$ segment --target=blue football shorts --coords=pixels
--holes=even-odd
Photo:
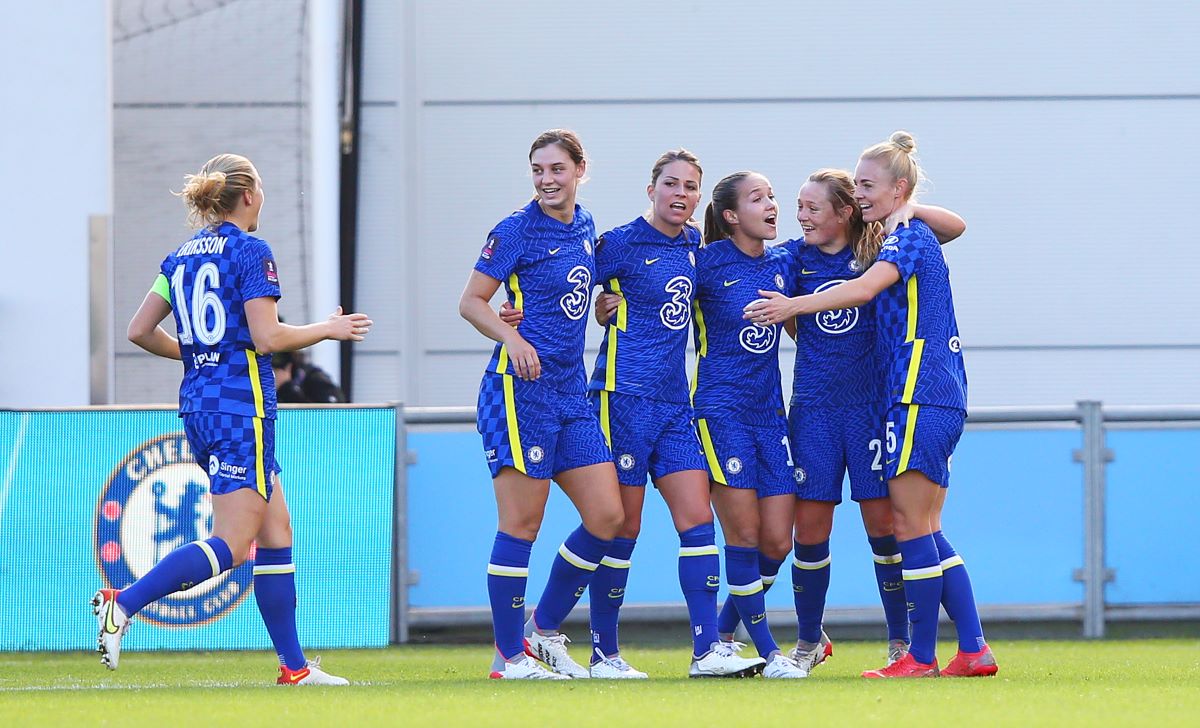
[[[951,457],[965,427],[966,413],[962,410],[934,405],[896,404],[889,409],[885,420],[884,441],[886,445],[885,478],[890,480],[907,471],[914,470],[923,473],[928,479],[942,487],[948,487]]]
[[[655,480],[663,476],[686,470],[707,471],[706,463],[694,425],[693,412],[690,404],[669,402],[602,390],[589,393],[589,398],[601,424],[601,428],[610,444],[620,484],[630,486],[644,486],[648,475]]]
[[[493,479],[507,466],[534,478],[549,479],[560,473],[580,467],[612,461],[612,454],[585,394],[563,393],[534,381],[526,381],[514,376],[486,372],[481,382],[477,407],[477,428],[481,435],[486,459]]]
[[[268,501],[274,488],[272,474],[282,472],[275,458],[275,420],[227,413],[202,411],[183,414],[183,419],[186,436],[196,462],[208,472],[211,493],[217,496],[243,488],[252,488]]]
[[[793,405],[788,416],[789,434],[795,462],[794,476],[797,486],[797,497],[806,500],[841,503],[845,474],[849,473],[851,498],[856,501],[888,497],[884,471],[884,452],[879,433],[883,418],[880,405],[871,403],[832,407]]]
[[[759,498],[781,495],[795,495],[796,488],[793,463],[786,418],[776,410],[735,413],[706,412],[696,418],[696,422],[711,481],[739,489],[756,489]]]

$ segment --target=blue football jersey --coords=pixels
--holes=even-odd
[[[693,404],[698,417],[711,417],[721,413],[750,411],[783,410],[778,354],[781,325],[761,326],[744,319],[744,308],[751,302],[760,298],[759,289],[788,293],[789,253],[780,247],[768,247],[761,257],[751,257],[741,251],[728,239],[707,244],[697,252],[697,293],[693,311],[697,358],[697,369],[693,387]]]
[[[875,328],[873,304],[869,303],[860,307],[822,312],[797,318],[797,343],[791,403],[795,405],[838,406],[877,402],[882,399],[882,372],[877,362],[875,348]],[[781,247],[792,253],[793,293],[797,295],[818,293],[857,277],[863,273],[849,246],[832,255],[822,252],[818,247],[806,244],[802,238],[785,242]]]
[[[226,221],[218,226],[203,229],[164,259],[159,272],[169,281],[170,298],[177,329],[184,371],[180,392],[180,413],[217,412],[274,419],[276,408],[276,389],[269,355],[257,354],[244,310],[245,302],[256,298],[281,296],[277,267],[268,244]]]
[[[606,290],[624,296],[619,308],[607,327],[589,386],[591,390],[605,390],[670,402],[687,403],[689,395],[686,368],[686,353],[696,281],[695,266],[700,234],[695,228],[686,225],[680,235],[669,238],[640,217],[601,236],[596,246],[596,267],[598,280]]]
[[[967,382],[952,298],[948,268],[936,237],[924,222],[914,218],[907,227],[901,227],[884,241],[878,260],[893,263],[899,271],[901,279],[881,293],[875,300],[880,361],[886,369],[889,403],[937,405],[965,410],[967,405]]]
[[[590,295],[595,275],[593,249],[595,230],[591,214],[577,204],[572,223],[563,223],[545,214],[535,199],[493,227],[474,269],[503,282],[511,305],[525,312],[518,332],[536,349],[541,365],[540,383],[562,393],[586,393],[586,376],[583,361],[587,316],[590,311]],[[504,344],[497,343],[487,370],[500,374],[515,374]]]

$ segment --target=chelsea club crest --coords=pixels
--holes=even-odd
[[[195,463],[185,434],[178,432],[151,439],[137,446],[117,465],[100,495],[94,517],[94,542],[99,570],[107,585],[121,590],[142,576],[176,547],[211,536],[213,512],[208,479],[203,469]],[[227,616],[251,590],[253,545],[246,564],[197,584],[180,584],[181,590],[148,605],[137,614],[140,618],[160,626],[175,627],[199,626]]]

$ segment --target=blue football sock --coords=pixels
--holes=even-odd
[[[948,615],[954,623],[958,636],[959,650],[965,652],[977,652],[983,649],[986,645],[970,579],[963,560],[957,553],[941,531],[937,531],[932,534],[937,546],[943,572],[943,586],[942,603]]]
[[[591,534],[581,525],[563,542],[554,560],[547,583],[534,614],[535,628],[542,632],[553,632],[558,630],[562,622],[581,598],[604,556],[611,549],[612,541],[600,539]]]
[[[907,643],[909,639],[909,630],[907,608],[903,586],[901,559],[899,548],[894,535],[879,537],[868,537],[873,554],[875,574],[887,625],[889,640],[902,640]]]
[[[168,554],[142,577],[121,591],[117,598],[117,603],[128,616],[133,616],[147,604],[170,594],[188,589],[231,568],[233,559],[228,545],[220,538],[213,537],[202,541],[195,541],[182,545]]]
[[[943,588],[942,567],[936,543],[931,534],[898,543],[902,556],[902,572],[911,628],[910,653],[916,661],[925,664],[932,663],[935,658],[939,611]]]
[[[631,556],[636,544],[635,539],[615,538],[609,551],[601,561],[589,586],[591,635],[593,647],[599,649],[606,656],[616,655],[619,651],[618,621],[620,608],[623,603],[631,565]],[[593,649],[592,658],[593,663],[599,659]]]
[[[726,563],[726,577],[730,591],[730,598],[736,606],[743,622],[760,655],[765,658],[780,650],[771,633],[767,622],[764,595],[758,561],[758,550],[754,548],[725,545]]]
[[[740,622],[740,618],[733,600],[726,600],[718,616],[717,627],[718,633],[724,638],[731,638]],[[758,555],[759,572],[762,582],[764,595],[768,592],[775,581],[783,561],[769,558],[760,551]]]
[[[807,546],[794,541],[794,557],[792,565],[793,594],[798,626],[797,639],[816,644],[820,639],[823,621],[823,616],[830,579],[831,564],[829,540],[816,544]]]
[[[255,599],[281,664],[293,671],[306,667],[306,660],[298,638],[296,623],[297,600],[294,576],[295,568],[292,562],[292,548],[257,548],[253,573]]]
[[[524,621],[525,593],[532,542],[514,537],[502,532],[497,532],[488,566],[487,585],[492,614],[495,645],[500,655],[510,660],[524,653]]]
[[[717,619],[716,600],[719,583],[720,566],[718,549],[715,544],[715,529],[713,523],[706,523],[679,533],[680,547],[678,562],[679,581],[688,609],[694,645],[693,654],[698,657],[707,653],[718,638],[716,625]]]

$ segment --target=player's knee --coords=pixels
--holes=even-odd
[[[625,521],[625,514],[618,500],[614,505],[608,505],[589,514],[585,521],[585,526],[590,533],[603,540],[610,540],[618,535]]]
[[[754,527],[746,526],[729,528],[725,530],[725,537],[727,545],[731,545],[749,548],[757,548],[759,545],[759,535],[756,523]]]
[[[762,554],[768,558],[774,560],[783,560],[791,553],[792,547],[792,541],[790,535],[785,535],[763,539],[759,545],[759,549]]]

